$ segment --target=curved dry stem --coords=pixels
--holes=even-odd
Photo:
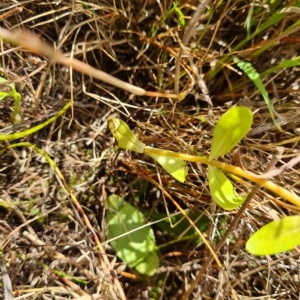
[[[23,47],[31,51],[44,55],[49,58],[52,63],[59,63],[68,67],[72,67],[73,69],[77,71],[98,79],[129,92],[135,95],[141,96],[146,95],[147,91],[141,88],[119,79],[95,68],[85,63],[74,58],[67,57],[61,52],[54,49],[49,45],[45,43],[39,38],[31,32],[23,30],[23,31],[18,30],[10,31],[0,27],[0,37],[12,43]],[[159,97],[176,98],[180,98],[180,96],[173,94],[167,94],[159,93]],[[151,95],[151,91],[147,93]]]

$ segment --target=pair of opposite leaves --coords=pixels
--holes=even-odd
[[[230,210],[234,209],[241,205],[245,199],[237,194],[232,185],[221,169],[209,165],[209,162],[222,156],[229,152],[247,133],[251,126],[253,117],[250,109],[246,107],[237,106],[228,110],[218,121],[214,130],[210,155],[208,160],[208,178],[210,191],[213,199],[223,209]],[[300,216],[288,216],[279,220],[273,221],[264,226],[252,235],[246,244],[246,250],[250,253],[256,255],[271,255],[290,250],[300,244]],[[160,164],[165,170],[180,182],[184,182],[187,176],[188,168],[184,160],[179,158],[168,157],[167,153],[172,151],[163,150],[163,155],[159,155],[157,150],[151,154],[151,148],[139,141],[129,128],[126,123],[118,119],[111,119],[109,122],[109,127],[117,141],[120,148],[142,153],[147,149],[147,154]]]
[[[218,121],[214,130],[209,161],[219,158],[227,153],[240,142],[240,141],[247,133],[251,126],[253,117],[250,109],[243,106],[237,106],[228,110]],[[146,154],[154,159],[158,163],[171,175],[180,182],[184,182],[188,173],[188,168],[185,161],[179,157],[180,158],[168,157],[167,153],[175,153],[173,152],[164,150],[162,155],[159,154],[159,149],[148,147],[143,143],[134,135],[125,122],[119,119],[111,119],[109,122],[109,127],[118,142],[118,147],[140,153],[148,152]],[[235,209],[243,202],[245,198],[239,196],[231,183],[221,169],[208,165],[208,177],[209,185],[212,197],[217,204],[224,209],[229,210]],[[156,150],[154,154],[151,150]]]

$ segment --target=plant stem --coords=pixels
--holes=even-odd
[[[144,152],[146,154],[153,154],[170,157],[181,159],[187,161],[194,162],[198,162],[203,164],[210,165],[229,172],[241,177],[245,178],[262,186],[272,192],[287,200],[298,207],[300,207],[300,197],[284,188],[266,179],[258,178],[255,174],[248,171],[247,172],[242,169],[238,167],[218,161],[214,160],[209,161],[209,159],[205,157],[196,156],[185,154],[149,147],[145,147]]]

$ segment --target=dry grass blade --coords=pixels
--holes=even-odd
[[[184,52],[184,48],[189,42],[192,36],[199,18],[201,14],[203,14],[212,1],[210,0],[202,0],[198,6],[196,11],[193,15],[192,19],[189,23],[184,33],[183,39],[182,40],[182,44],[178,53],[177,59],[176,62],[175,76],[174,83],[175,81],[174,89],[176,94],[179,94],[179,85],[180,69],[182,56]]]
[[[4,264],[1,256],[0,261],[0,268],[2,275],[2,280],[4,292],[4,300],[13,300],[13,293],[12,284],[10,278],[10,277]]]
[[[144,89],[137,87],[125,82],[118,79],[108,74],[90,66],[76,59],[69,58],[65,56],[59,51],[54,50],[51,46],[41,41],[37,36],[32,33],[28,31],[23,31],[17,30],[13,31],[9,31],[3,28],[0,28],[0,36],[4,39],[14,44],[18,45],[35,53],[40,53],[38,54],[44,55],[50,59],[52,63],[59,63],[69,67],[72,66],[73,69],[79,71],[92,77],[97,78],[103,81],[130,92],[136,95],[145,95],[146,91]]]
[[[59,63],[66,66],[95,78],[99,79],[116,87],[118,87],[135,95],[142,96],[147,95],[153,97],[158,96],[163,97],[176,98],[180,98],[180,96],[173,94],[166,94],[148,91],[121,80],[117,78],[99,70],[89,65],[74,58],[70,58],[65,56],[59,51],[54,50],[51,46],[41,41],[37,36],[32,33],[28,31],[22,31],[18,30],[10,31],[0,27],[0,35],[3,39],[8,41],[16,45],[18,45],[35,53],[40,53],[38,54],[44,55],[49,58],[52,63]]]
[[[4,266],[11,282],[13,296],[17,299],[39,300],[58,299],[92,299],[119,300],[117,284],[128,299],[180,299],[193,286],[189,299],[256,299],[293,300],[299,297],[299,255],[298,251],[267,257],[254,257],[246,252],[245,243],[254,232],[270,221],[299,213],[299,209],[276,195],[278,185],[285,188],[290,198],[300,194],[299,169],[299,75],[299,5],[298,1],[219,1],[199,0],[149,1],[65,0],[23,1],[7,0],[0,3],[0,76],[14,83],[18,92],[22,95],[20,113],[22,121],[16,126],[9,120],[13,109],[13,99],[7,98],[0,101],[0,131],[2,136],[28,130],[29,135],[16,135],[18,143],[30,143],[47,153],[60,171],[59,180],[46,159],[26,144],[16,148],[5,136],[0,143],[0,243]],[[252,130],[233,151],[218,160],[219,167],[230,164],[251,176],[235,178],[230,170],[226,174],[240,195],[247,195],[253,188],[252,178],[265,185],[265,176],[274,175],[270,180],[273,184],[260,188],[244,211],[223,211],[212,202],[208,184],[206,165],[198,161],[187,162],[189,170],[185,183],[177,182],[145,155],[123,151],[115,153],[115,142],[107,126],[108,117],[122,118],[145,145],[203,158],[209,156],[213,132],[217,119],[233,105],[246,105],[252,110],[254,120]],[[124,264],[107,242],[104,203],[112,193],[121,197],[146,217],[155,235],[160,265],[155,275],[145,278]],[[255,86],[232,61],[233,56],[249,61],[258,72],[267,91],[281,132],[274,126],[262,97]],[[48,126],[37,131],[29,130],[54,116],[68,100],[72,100],[73,112],[67,111]],[[272,162],[278,146],[285,148],[273,171],[266,172],[266,167]],[[186,97],[179,102],[169,98],[178,99],[179,91]],[[0,300],[5,297],[3,284],[0,288]],[[212,248],[211,253],[203,241]],[[213,253],[219,261],[211,259]],[[182,215],[188,213],[189,221]]]

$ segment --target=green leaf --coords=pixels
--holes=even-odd
[[[277,254],[281,252],[288,251],[293,249],[300,244],[300,216],[289,216],[283,218],[279,220],[273,221],[268,224],[264,226],[252,235],[246,244],[246,249],[250,254],[257,255],[272,255]]]
[[[251,126],[253,118],[251,110],[249,108],[242,106],[237,106],[230,109],[224,114],[221,117],[218,121],[214,130],[213,135],[211,150],[209,158],[209,161],[220,157],[229,152],[232,148],[236,146],[239,141],[247,134]]]
[[[153,251],[139,264],[134,268],[140,273],[146,275],[151,276],[155,274],[159,266],[159,258],[156,252],[154,251]]]
[[[110,196],[104,203],[105,208],[106,208],[113,210],[118,211],[125,205],[125,202],[123,198],[117,196],[117,195],[114,194]]]
[[[131,268],[133,268],[145,260],[148,255],[153,251],[156,244],[153,230],[149,227],[141,227],[146,224],[146,219],[142,213],[121,198],[115,195],[111,195],[107,200],[106,206],[111,207],[111,203],[113,203],[113,207],[117,207],[118,210],[109,210],[106,217],[107,228],[106,232],[108,240],[117,238],[110,243],[116,252],[117,256]],[[119,206],[120,202],[124,204],[120,208]],[[133,233],[129,231],[134,230]]]
[[[183,27],[186,25],[184,15],[183,13],[177,5],[178,4],[173,2],[173,5],[174,9],[176,12],[177,13],[180,25]]]
[[[213,199],[219,206],[226,210],[231,210],[236,208],[242,204],[245,201],[246,197],[242,197],[238,195],[230,181],[224,174],[223,171],[215,167],[208,165],[208,177],[210,192]]]
[[[163,156],[164,155],[159,155],[150,153],[146,153],[151,157],[157,162],[171,175],[176,179],[181,182],[183,183],[185,180],[188,173],[188,168],[185,161],[181,159]]]
[[[10,96],[10,93],[5,92],[1,91],[0,92],[0,100],[4,100],[3,99]]]
[[[237,57],[233,57],[234,62],[237,63],[238,67],[245,72],[245,73],[258,89],[262,95],[266,104],[268,108],[269,112],[274,124],[279,128],[281,128],[277,124],[275,120],[275,118],[272,106],[267,92],[261,80],[260,75],[254,68],[250,62],[248,62],[240,61]]]
[[[277,65],[268,69],[261,74],[261,76],[265,76],[272,73],[272,72],[276,72],[275,71],[287,68],[291,68],[300,65],[300,60],[299,62],[300,57],[294,57],[294,58],[290,60],[284,60],[282,61]]]
[[[118,142],[118,146],[121,148],[128,150],[134,151],[138,153],[142,153],[144,152],[145,144],[138,140],[138,139],[133,133],[125,122],[119,119],[117,119],[113,118],[108,121],[108,125],[112,133],[117,140]]]

